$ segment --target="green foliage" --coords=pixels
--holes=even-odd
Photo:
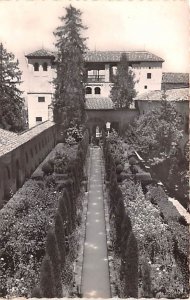
[[[55,284],[56,278],[54,277],[53,268],[50,258],[47,254],[43,259],[40,272],[40,286],[41,296],[44,298],[55,298],[56,296],[56,291]]]
[[[49,230],[47,235],[46,248],[46,253],[49,257],[51,261],[52,265],[53,274],[55,279],[55,296],[60,298],[61,296],[62,298],[62,293],[61,274],[61,262],[60,255],[56,238],[55,234],[53,230]]]
[[[125,298],[131,297],[136,298],[138,298],[138,247],[136,238],[132,231],[131,232],[127,241],[126,247],[126,251],[124,259],[122,262],[123,263],[125,267],[124,266],[125,275],[124,273],[125,287]]]
[[[32,290],[31,297],[32,298],[42,298],[41,291],[39,286],[37,286]]]
[[[85,41],[86,40],[82,35],[83,30],[87,28],[83,26],[81,18],[81,11],[77,9],[71,5],[66,8],[66,15],[60,18],[62,23],[56,30],[54,34],[56,36],[57,40],[56,46],[58,51],[57,64],[57,77],[54,82],[55,88],[54,113],[55,115],[61,113],[63,114],[63,118],[60,122],[64,122],[67,128],[72,121],[75,124],[79,124],[84,121],[85,117],[85,112],[84,108],[85,102],[85,93],[83,83],[84,61],[83,56],[86,50]]]
[[[159,158],[165,158],[173,152],[180,140],[182,136],[181,118],[179,117],[174,103],[166,100],[164,94],[162,99],[160,107],[139,116],[133,123],[126,132],[125,135],[130,144],[132,144],[136,150],[141,152],[144,158],[158,157]]]
[[[122,164],[118,164],[116,167],[116,173],[119,174],[123,171],[124,168]]]
[[[66,137],[65,142],[70,145],[76,144],[82,139],[83,135],[82,129],[83,130],[82,126],[78,126],[75,124],[71,125],[66,131]]]
[[[118,64],[117,73],[114,78],[114,83],[110,93],[110,96],[115,105],[116,108],[129,108],[130,104],[132,103],[133,99],[136,95],[135,86],[135,82],[134,78],[135,76],[131,69],[129,69],[128,60],[127,61],[127,56],[124,52],[121,56],[120,63]]]
[[[42,166],[42,171],[47,175],[49,175],[53,173],[54,169],[52,165],[53,164],[48,163],[50,162],[45,162]]]
[[[16,132],[22,131],[25,125],[24,116],[24,101],[22,97],[21,98],[22,92],[18,89],[18,85],[21,81],[21,72],[18,66],[19,65],[18,60],[16,62],[14,55],[10,53],[4,48],[2,42],[0,45],[0,127],[4,129],[10,130]]]
[[[113,165],[113,157],[119,157],[121,161],[126,160],[131,156],[132,152],[119,138],[118,142],[110,143],[106,142],[104,145],[104,150],[106,162],[106,168],[110,173],[110,215],[114,214],[115,228],[117,236],[118,246],[120,246],[120,254],[122,259],[121,276],[122,283],[125,287],[122,292],[121,297],[127,296],[133,284],[127,285],[132,277],[130,263],[134,262],[132,256],[133,250],[128,249],[127,242],[131,227],[138,246],[138,284],[140,297],[165,297],[169,298],[186,297],[188,293],[188,280],[189,276],[188,265],[188,251],[189,247],[187,226],[175,208],[168,200],[168,198],[162,189],[151,185],[147,187],[146,193],[146,198],[140,184],[135,184],[135,182],[127,177],[118,185],[115,179],[116,175]],[[147,181],[150,185],[151,178],[149,173],[142,172],[139,166],[134,165],[135,161],[130,158],[128,162],[133,168],[138,167],[137,171],[142,182]],[[124,168],[126,175],[130,175],[128,170],[124,162]],[[127,262],[129,262],[128,270],[129,273],[125,270]],[[126,281],[125,274],[130,274],[127,280]],[[117,189],[122,195],[116,193]],[[129,250],[128,260],[126,254]]]
[[[40,188],[37,182],[33,180],[28,180],[25,184],[23,188],[19,190],[7,204],[0,210],[0,242],[1,246],[0,253],[0,268],[1,272],[0,281],[0,293],[1,297],[8,295],[17,297],[30,295],[32,287],[38,284],[39,275],[38,275],[41,262],[45,252],[45,242],[46,236],[49,226],[53,220],[54,214],[58,199],[53,189],[45,188],[47,187]]]
[[[60,234],[63,238],[57,217],[55,219],[55,214],[57,207],[64,223],[65,237],[70,231],[69,223],[76,220],[72,214],[75,213],[75,198],[72,198],[73,194],[70,188],[70,183],[74,184],[72,179],[67,172],[67,178],[65,186],[69,192],[67,200],[62,197],[63,201],[59,201],[60,196],[64,191],[57,192],[56,189],[61,175],[57,174],[38,176],[34,180],[29,179],[23,186],[9,201],[0,211],[0,297],[21,297],[19,296],[29,297],[37,293],[32,289],[39,284],[39,270],[45,253],[47,233],[55,220],[55,230],[57,235]],[[54,159],[57,150],[60,154],[56,156],[62,157],[62,153],[68,154],[69,161],[76,160],[77,146],[70,147],[69,145],[58,144],[52,153],[52,157],[48,161],[51,167],[54,166]],[[84,137],[80,144],[86,154],[88,143],[88,134],[85,132]],[[59,251],[58,246],[56,244],[55,233],[52,242],[53,248],[52,252],[50,246],[49,253],[54,253],[52,256]],[[57,280],[56,295],[61,295],[59,271],[56,278]],[[66,240],[66,249],[68,255],[68,243]],[[71,201],[72,205],[66,202]],[[68,204],[68,213],[67,208],[66,204]],[[61,237],[58,241],[61,242]]]
[[[65,236],[64,227],[61,216],[60,215],[58,211],[57,212],[55,216],[55,233],[57,242],[60,255],[62,268],[64,266],[65,260],[65,254],[66,256],[65,247]]]

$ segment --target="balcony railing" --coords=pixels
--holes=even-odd
[[[105,75],[88,75],[87,80],[87,82],[91,83],[94,82],[105,82]]]

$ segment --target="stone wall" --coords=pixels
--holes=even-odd
[[[36,168],[52,149],[56,145],[57,139],[57,130],[56,126],[53,122],[47,121],[19,135],[10,136],[10,139],[7,139],[6,143],[0,145],[0,209],[10,198],[23,184],[27,178],[29,178]],[[6,133],[9,135],[9,132]]]

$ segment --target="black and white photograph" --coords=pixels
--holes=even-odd
[[[189,187],[189,47],[190,10],[189,0],[0,0],[0,299],[23,298],[97,298],[101,299],[120,298],[188,299],[190,294],[189,236],[190,214]]]

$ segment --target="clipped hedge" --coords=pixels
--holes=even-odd
[[[43,281],[42,276],[39,271],[44,256],[46,252],[46,236],[51,227],[55,232],[55,236],[59,234],[55,228],[55,215],[58,209],[65,227],[64,226],[65,237],[69,235],[69,227],[67,230],[67,224],[73,224],[74,218],[72,215],[72,220],[67,220],[67,209],[70,214],[75,214],[75,209],[74,205],[76,201],[78,186],[74,193],[75,183],[75,177],[66,173],[66,167],[64,167],[63,174],[56,174],[55,171],[50,175],[45,173],[42,169],[43,164],[35,171],[33,179],[29,179],[23,186],[3,208],[0,212],[0,297],[11,296],[21,296],[30,297],[33,291],[33,295],[41,293],[41,297],[46,297],[41,291],[39,284]],[[54,166],[53,160],[55,156],[55,152],[64,153],[63,156],[67,153],[68,161],[76,160],[75,168],[82,168],[82,163],[77,162],[77,153],[78,145],[71,146],[60,144],[59,143],[45,161]],[[84,138],[80,143],[80,149],[82,149],[85,157],[88,146],[88,133],[84,133]],[[57,176],[63,176],[64,178],[62,187],[60,187],[60,178]],[[60,204],[60,200],[63,196],[68,199],[63,200],[64,205]],[[68,250],[67,240],[65,242],[65,249]],[[82,181],[82,178],[78,178],[79,182]],[[66,188],[66,193],[63,192]]]
[[[121,263],[120,277],[122,282],[121,286],[125,285],[121,290],[120,297],[164,297],[169,298],[186,297],[188,293],[188,284],[187,280],[188,266],[186,263],[187,258],[188,244],[184,242],[180,235],[179,231],[174,229],[172,222],[175,222],[176,228],[181,225],[182,235],[185,235],[187,240],[188,235],[184,225],[180,224],[180,218],[176,210],[165,215],[165,219],[172,219],[169,221],[164,220],[162,215],[163,213],[160,208],[164,209],[164,205],[156,205],[149,200],[144,194],[140,183],[134,181],[134,177],[124,179],[121,183],[116,180],[117,177],[112,145],[105,142],[104,147],[105,166],[107,178],[109,180],[110,200],[110,213],[114,215],[116,233],[117,247],[116,251],[120,253]],[[180,261],[177,251],[181,251],[182,257]],[[114,143],[115,150],[118,147]],[[133,242],[129,242],[131,238]]]

